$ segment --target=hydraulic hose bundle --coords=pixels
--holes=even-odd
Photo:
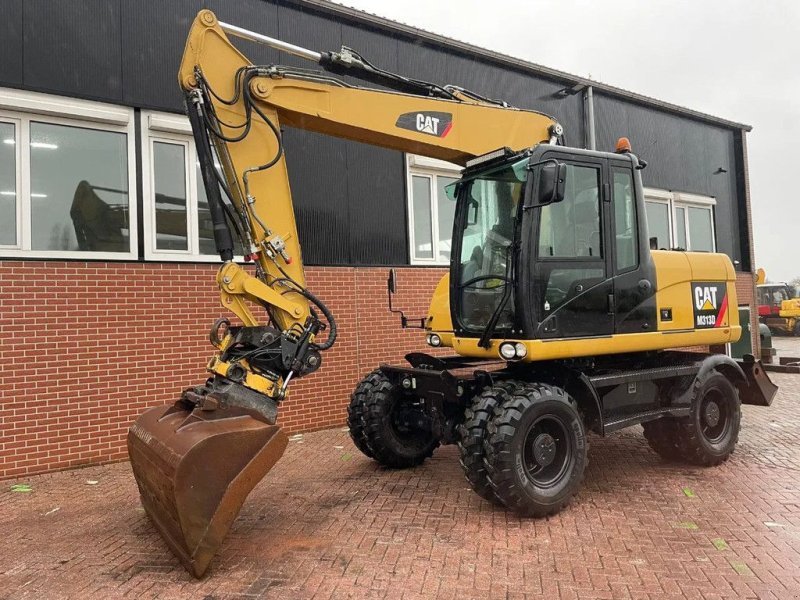
[[[229,223],[233,226],[243,248],[253,248],[248,232],[247,221],[251,216],[265,232],[270,231],[254,211],[247,211],[246,203],[240,203],[245,214],[237,215],[231,189],[224,177],[216,168],[210,139],[210,135],[225,143],[234,143],[244,140],[251,131],[253,112],[267,125],[275,137],[277,144],[276,154],[265,163],[245,169],[242,178],[247,189],[249,174],[269,169],[276,165],[283,155],[283,143],[280,131],[258,106],[252,97],[250,90],[250,81],[264,72],[263,68],[253,66],[237,69],[235,76],[235,92],[233,98],[225,99],[216,94],[197,68],[194,74],[198,84],[197,89],[186,94],[187,111],[192,129],[209,207],[213,227],[215,243],[221,259],[226,262],[234,260],[234,243]],[[282,293],[295,292],[301,295],[321,312],[328,324],[328,335],[324,342],[310,345],[315,349],[323,352],[334,345],[337,334],[337,326],[332,314],[322,301],[288,274],[274,257],[270,257],[282,276],[269,282],[261,269],[257,269],[257,276],[269,285],[284,284],[292,288]],[[219,102],[231,106],[242,100],[245,110],[245,118],[242,123],[232,124],[221,121],[214,110],[212,98]],[[235,135],[224,135],[220,126],[241,131]],[[224,202],[220,189],[224,191],[231,204]],[[249,190],[245,189],[245,197],[250,198]],[[316,312],[311,308],[312,316],[316,319]],[[228,160],[227,156],[220,156],[221,160]],[[246,222],[240,226],[241,216]]]

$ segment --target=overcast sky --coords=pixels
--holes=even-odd
[[[482,0],[339,0],[342,4],[530,61],[753,126],[748,145],[755,242],[756,266],[764,267],[770,280],[787,280],[800,275],[800,196],[795,178],[800,180],[800,165],[797,161],[800,133],[800,0],[541,0],[489,2]]]

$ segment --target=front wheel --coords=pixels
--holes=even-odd
[[[370,390],[381,381],[381,372],[376,370],[372,372],[359,382],[352,395],[347,414],[347,422],[350,436],[353,442],[358,449],[369,458],[373,458],[373,454],[369,448],[363,417],[366,410],[367,402]]]
[[[496,497],[510,509],[524,516],[542,517],[556,513],[565,507],[580,487],[588,460],[585,428],[576,403],[563,389],[545,384],[527,384],[519,386],[497,412],[495,417],[489,425],[486,446],[486,464],[489,481]]]
[[[392,468],[407,468],[419,465],[431,456],[440,443],[440,439],[429,430],[419,426],[426,419],[418,400],[411,396],[405,394],[382,373],[377,372],[371,375],[373,383],[363,396],[364,401],[361,422],[363,426],[363,438],[371,456],[382,465]]]
[[[476,493],[483,498],[494,503],[499,502],[489,482],[485,461],[485,445],[488,434],[487,429],[497,410],[510,398],[510,394],[515,388],[515,383],[509,381],[498,383],[485,389],[471,401],[470,406],[466,409],[464,423],[459,426],[459,438],[457,443],[460,456],[460,462],[466,479]]]

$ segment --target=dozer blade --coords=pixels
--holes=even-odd
[[[138,485],[143,506],[158,531],[188,571],[198,578],[203,575],[230,528],[248,494],[282,456],[289,440],[280,427],[256,418],[241,408],[231,407],[208,411],[179,404],[150,409],[141,415],[130,429],[128,436],[128,448],[133,472]]]

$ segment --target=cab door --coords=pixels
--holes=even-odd
[[[644,333],[657,330],[655,293],[656,289],[655,269],[646,242],[646,225],[641,184],[630,160],[626,158],[609,160],[611,232],[613,242],[610,246],[611,270],[613,274],[613,294],[610,298],[610,306],[614,316],[614,333]],[[663,318],[671,320],[671,312]]]
[[[567,164],[564,199],[560,202],[535,208],[538,214],[534,222],[536,233],[531,238],[533,261],[533,295],[539,322],[534,337],[541,338],[589,337],[611,335],[614,330],[613,285],[609,247],[610,233],[609,186],[603,184],[608,181],[608,164],[606,159],[578,154],[568,155],[547,152],[544,159],[554,158]]]

